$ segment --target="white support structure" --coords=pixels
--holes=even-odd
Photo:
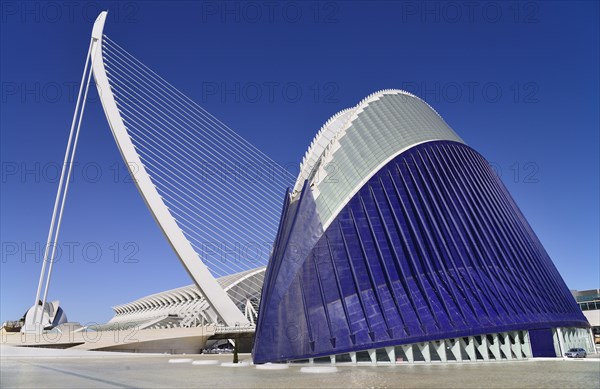
[[[476,345],[477,349],[481,355],[484,361],[488,361],[490,360],[489,355],[489,343],[487,337],[488,336],[481,336],[481,342]]]
[[[377,364],[376,351],[376,349],[369,349],[368,352],[371,362],[373,365]]]
[[[446,342],[447,341],[444,340],[440,341],[434,341],[433,344],[442,364],[447,362],[446,347]]]
[[[521,344],[518,332],[511,332],[512,337],[514,338],[514,342],[511,342],[511,348],[513,352],[516,357],[516,359],[520,360],[524,358],[524,354],[522,350],[522,344]]]
[[[411,363],[415,363],[414,362],[413,345],[412,344],[408,345],[403,345],[401,346],[404,353],[407,359],[407,362]]]
[[[422,355],[424,359],[427,363],[431,362],[430,343],[431,342],[420,342],[422,343],[417,343],[417,346]]]
[[[489,349],[492,353],[493,356],[495,360],[502,360],[500,346],[500,342],[498,334],[493,334],[493,341],[490,345]]]
[[[336,355],[330,355],[330,363],[334,364],[340,360],[346,360],[348,354],[352,364],[357,364],[357,354],[367,354],[371,364],[383,364],[446,363],[450,362],[467,363],[480,362],[522,360],[533,357],[528,330],[498,333],[484,334],[479,335],[392,346],[376,349],[372,349]],[[587,342],[587,330],[578,328],[564,328],[563,332],[567,338],[566,342],[572,347],[578,347]]]
[[[503,343],[501,343],[500,348],[504,356],[507,360],[511,360],[513,359],[512,354],[510,338],[508,333],[503,333],[499,335],[502,337]]]
[[[476,356],[475,349],[474,340],[472,336],[471,336],[467,338],[467,341],[464,340],[464,338],[460,338],[461,346],[466,352],[468,356],[471,361],[475,361],[477,359]]]
[[[561,356],[571,348],[583,348],[589,353],[595,353],[595,345],[591,341],[589,329],[583,328],[564,327],[562,328],[557,328],[555,334],[555,346],[557,341],[561,350],[559,355]]]
[[[523,334],[523,343],[522,350],[525,357],[526,358],[532,358],[533,356],[531,347],[531,343],[529,333],[528,331],[524,331]]]
[[[448,342],[451,344],[450,349],[454,357],[457,362],[462,362],[463,358],[462,357],[461,343],[458,339],[454,339],[454,342],[450,341]]]
[[[385,350],[389,359],[390,363],[395,364],[396,362],[395,352],[395,348],[393,347],[386,347]]]
[[[146,170],[132,142],[117,105],[107,76],[103,58],[100,54],[94,58],[92,69],[104,111],[121,154],[139,191],[156,221],[192,279],[225,324],[229,326],[246,325],[248,321],[217,282],[185,236],[162,199]],[[102,46],[104,24],[106,19],[107,11],[100,13],[94,24],[92,35],[93,44],[92,51]]]
[[[562,329],[560,327],[555,329],[555,335],[558,341],[557,343],[558,345],[557,355],[562,356],[568,350],[565,347]]]
[[[45,315],[46,304],[52,273],[63,214],[79,136],[92,73],[90,62],[93,62],[96,54],[96,48],[93,37],[89,45],[76,104],[73,116],[58,187],[42,262],[42,267],[35,299],[33,307],[27,313],[22,332],[42,332],[45,327],[54,325],[54,323],[44,320],[50,316]],[[41,290],[44,285],[44,292],[40,303]],[[49,267],[46,275],[46,266]]]

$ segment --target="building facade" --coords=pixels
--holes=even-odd
[[[321,358],[336,361],[402,361],[497,360],[560,355],[570,346],[592,348],[590,326],[542,245],[507,190],[483,157],[464,143],[430,106],[411,94],[394,89],[374,93],[353,108],[342,111],[328,121],[314,139],[304,159],[295,187],[286,194],[280,225],[272,256],[265,274],[254,347],[255,363],[276,362]]]
[[[590,289],[592,290],[574,291],[572,293],[576,300],[584,315],[590,324],[594,337],[594,341],[598,348],[600,345],[600,289]]]

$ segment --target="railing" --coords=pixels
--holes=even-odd
[[[245,326],[215,326],[215,334],[232,333],[240,333],[255,332],[255,326],[253,325],[249,325]]]

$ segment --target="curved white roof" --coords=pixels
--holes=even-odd
[[[300,190],[305,179],[307,179],[314,166],[325,149],[331,142],[336,134],[343,126],[351,115],[354,109],[352,108],[348,108],[337,113],[328,120],[319,131],[311,143],[303,159],[301,166],[300,173],[295,186],[296,187],[300,186]]]
[[[115,306],[113,309],[117,314],[128,311],[130,306],[135,310],[141,310],[149,308],[152,304],[168,307],[183,303],[193,302],[204,297],[196,285],[190,285],[179,288],[173,289],[143,297],[129,303]],[[259,267],[259,268],[247,270],[243,272],[229,275],[217,279],[218,283],[234,302],[238,304],[244,300],[247,296],[255,295],[259,295],[266,267]]]
[[[435,140],[449,140],[464,143],[460,138],[428,104],[416,96],[401,90],[383,90],[372,94],[363,100],[355,107],[341,111],[328,120],[313,140],[302,162],[299,174],[291,197],[297,197],[306,179],[308,180],[317,204],[317,210],[325,229],[360,188],[380,169],[399,154],[418,144]]]

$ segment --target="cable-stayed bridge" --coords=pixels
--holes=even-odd
[[[49,312],[47,300],[55,252],[86,100],[93,74],[102,105],[119,150],[147,206],[209,307],[214,323],[229,326],[244,326],[252,322],[242,311],[253,308],[239,305],[260,294],[263,278],[251,277],[241,278],[244,282],[226,292],[217,280],[266,266],[280,218],[282,194],[293,182],[295,177],[144,64],[103,32],[107,13],[102,11],[94,25],[55,203],[35,303],[28,313],[24,330],[51,327],[61,321],[58,312]]]

